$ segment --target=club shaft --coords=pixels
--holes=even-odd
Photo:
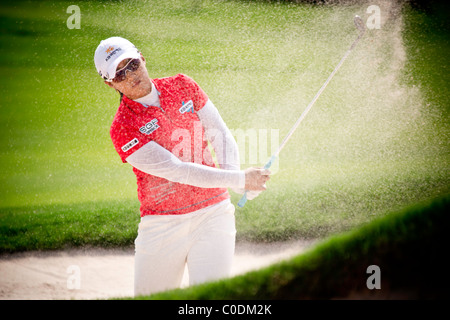
[[[267,163],[265,164],[264,169],[269,169],[278,156],[299,125],[303,120],[321,94],[325,89],[331,80],[342,65],[365,32],[365,29],[363,24],[361,18],[357,16],[354,21],[356,26],[360,31],[358,36],[344,55],[338,64],[329,76],[325,82],[305,109],[295,123],[283,140],[275,153],[271,157]],[[247,190],[244,194],[238,203],[238,207],[243,207],[247,201]]]
[[[321,94],[325,89],[331,80],[347,58],[361,37],[363,33],[362,31],[357,39],[353,43],[350,48],[345,54],[340,61],[333,71],[311,101],[293,126],[285,137],[275,153],[272,155],[277,158],[279,154],[293,134],[299,125],[303,120],[306,116]]]

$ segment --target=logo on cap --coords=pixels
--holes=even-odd
[[[106,53],[110,53],[113,49],[114,51],[114,49],[115,48],[110,46],[106,51]]]
[[[109,59],[120,51],[122,51],[122,49],[120,47],[116,49],[115,49],[112,47],[111,47],[109,48],[108,48],[107,53],[109,53],[106,58],[105,61],[108,61]],[[114,50],[112,52],[108,52],[109,49],[111,48],[112,49]]]

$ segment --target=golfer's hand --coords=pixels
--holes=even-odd
[[[271,173],[269,170],[260,168],[250,168],[246,170],[245,171],[245,189],[251,191],[261,191],[266,190],[266,186],[265,183],[270,179],[270,175]]]

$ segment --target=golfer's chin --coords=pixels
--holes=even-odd
[[[130,83],[126,91],[123,92],[127,97],[133,100],[143,97],[151,93],[151,84],[150,80],[146,81],[142,80],[139,80],[133,83]]]

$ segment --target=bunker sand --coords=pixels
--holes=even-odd
[[[22,300],[81,299],[101,299],[119,297],[132,297],[134,281],[134,249],[119,250],[93,249],[48,252],[34,252],[5,255],[0,258],[0,300],[11,300],[18,299]],[[232,276],[258,269],[294,256],[304,251],[315,242],[311,240],[296,240],[285,242],[259,244],[255,243],[241,242],[236,243],[236,252],[232,272]],[[188,283],[188,277],[186,272],[181,287],[186,287]]]

